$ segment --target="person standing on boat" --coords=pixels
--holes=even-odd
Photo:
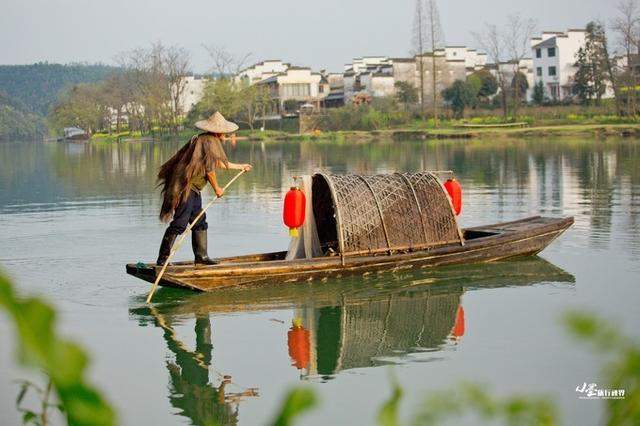
[[[164,265],[170,254],[172,246],[177,236],[185,231],[190,222],[194,220],[202,209],[202,201],[201,192],[208,182],[212,187],[217,197],[223,196],[223,190],[217,183],[215,169],[251,170],[252,166],[248,164],[236,164],[228,161],[221,142],[225,139],[226,134],[233,133],[239,129],[236,124],[226,120],[218,111],[207,119],[196,122],[195,126],[205,132],[193,136],[189,142],[160,167],[158,174],[158,182],[162,189],[163,201],[159,218],[165,223],[172,218],[171,222],[166,230],[162,240],[156,265]],[[196,264],[214,265],[218,262],[210,258],[207,253],[207,229],[206,214],[192,227],[192,246]]]

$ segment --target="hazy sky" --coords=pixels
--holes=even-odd
[[[203,44],[221,45],[235,53],[252,53],[251,62],[272,58],[281,58],[296,64],[338,71],[355,56],[372,55],[405,56],[409,52],[414,0],[379,1],[369,0],[234,0],[228,1],[206,0],[0,0],[0,64],[21,64],[41,61],[58,62],[93,62],[112,63],[117,53],[157,41],[183,46],[191,52],[193,67],[196,72],[206,71],[209,65]],[[484,22],[502,23],[508,14],[518,12],[537,19],[539,30],[556,31],[583,26],[591,19],[601,19],[608,23],[614,15],[615,0],[439,0],[439,7],[447,44],[465,44],[475,47],[471,31],[480,29]]]

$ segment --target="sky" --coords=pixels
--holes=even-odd
[[[326,0],[318,1],[296,0],[136,0],[0,0],[0,64],[24,64],[45,61],[59,63],[82,62],[113,64],[118,53],[159,41],[166,45],[179,45],[190,52],[193,71],[199,73],[211,71],[211,62],[203,45],[217,45],[239,56],[250,54],[250,63],[268,59],[279,59],[318,70],[340,71],[354,57],[370,55],[407,56],[409,52],[415,0]],[[583,28],[588,21],[598,19],[609,24],[614,16],[616,0],[438,0],[446,44],[478,47],[471,32],[481,30],[485,22],[502,24],[509,14],[518,13],[536,20],[539,31],[561,31],[570,28]]]

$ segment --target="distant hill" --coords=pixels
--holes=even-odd
[[[80,83],[100,81],[112,72],[117,70],[117,67],[102,65],[72,64],[64,65],[60,64],[38,63],[30,65],[0,65],[0,92],[4,92],[12,102],[16,102],[23,108],[19,108],[42,116],[46,116],[50,108],[58,98],[59,92],[66,87]]]
[[[44,119],[39,115],[29,111],[21,102],[11,98],[4,93],[0,91],[0,141],[7,140],[21,140],[41,138],[45,134],[46,130]]]

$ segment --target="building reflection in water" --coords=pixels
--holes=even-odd
[[[214,421],[220,424],[237,424],[239,406],[245,398],[258,397],[258,389],[239,387],[230,377],[214,370],[210,315],[290,309],[293,313],[292,325],[275,345],[286,345],[292,367],[299,370],[303,379],[312,378],[329,379],[345,370],[380,366],[403,361],[407,355],[427,351],[431,352],[457,345],[463,338],[468,325],[461,302],[464,292],[471,290],[509,286],[526,286],[543,282],[574,283],[573,275],[537,257],[515,261],[365,275],[296,285],[279,284],[250,288],[232,288],[204,294],[168,289],[159,290],[154,307],[131,308],[130,313],[143,324],[152,324],[163,329],[163,338],[174,359],[166,363],[170,381],[169,402],[196,425]],[[177,337],[171,321],[182,323],[189,318],[195,318],[195,350],[191,351]],[[141,306],[145,297],[139,296],[132,300],[132,305]],[[210,371],[217,378],[210,381]],[[218,350],[234,351],[226,347]]]

